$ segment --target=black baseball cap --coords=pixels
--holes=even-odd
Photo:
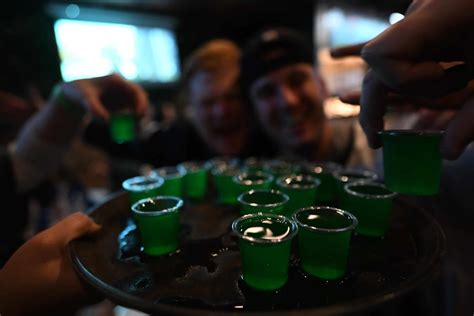
[[[287,65],[297,63],[314,63],[312,46],[304,36],[290,29],[284,28],[275,28],[262,31],[249,41],[242,54],[241,67],[241,78],[242,88],[247,92],[252,83],[263,75]]]

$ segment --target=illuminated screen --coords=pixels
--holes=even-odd
[[[388,16],[385,18],[375,15],[365,14],[336,7],[327,9],[321,8],[316,17],[316,31],[317,36],[316,40],[319,47],[333,47],[366,42],[370,40],[386,29],[390,25]]]
[[[61,62],[61,72],[63,80],[67,81],[105,75],[115,72],[119,73],[129,80],[140,82],[153,82],[166,83],[176,81],[179,77],[179,59],[175,36],[172,31],[164,28],[150,27],[142,27],[128,24],[108,23],[66,19],[58,19],[54,26],[55,34]]]
[[[353,44],[363,43],[372,39],[385,30],[392,23],[396,23],[395,19],[390,20],[388,16],[381,13],[366,11],[358,11],[353,9],[335,6],[330,7],[321,4],[316,12],[315,21],[315,42],[318,49],[317,54],[318,66],[318,70],[325,80],[326,86],[331,95],[336,96],[353,91],[359,91],[365,74],[367,70],[364,61],[359,57],[348,57],[340,59],[335,59],[331,58],[329,50],[330,48]],[[353,114],[353,106],[348,106],[343,112]],[[331,105],[332,109],[337,108]]]

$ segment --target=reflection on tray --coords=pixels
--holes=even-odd
[[[120,232],[117,252],[119,260],[125,262],[133,260],[146,266],[146,272],[121,284],[120,287],[127,292],[138,295],[152,292],[154,302],[198,308],[264,310],[305,308],[328,305],[353,298],[374,294],[381,290],[394,286],[410,276],[416,268],[417,248],[408,231],[404,231],[402,227],[393,227],[385,239],[354,236],[352,246],[348,272],[344,278],[336,281],[325,281],[308,276],[299,267],[299,258],[295,255],[297,247],[294,247],[290,267],[289,282],[281,289],[274,292],[265,292],[257,291],[249,287],[242,281],[240,273],[240,258],[236,237],[230,231],[216,238],[197,240],[188,240],[189,231],[182,233],[180,249],[175,253],[159,257],[150,257],[142,252],[138,232],[134,223],[129,219],[125,228]]]
[[[401,201],[397,202],[392,214],[391,224],[385,238],[371,238],[354,235],[351,245],[347,272],[344,278],[336,281],[324,281],[308,276],[301,270],[297,250],[297,243],[293,244],[288,283],[277,292],[259,292],[248,287],[241,279],[241,264],[237,238],[231,231],[230,223],[239,216],[238,209],[206,202],[198,204],[186,203],[182,213],[181,224],[180,249],[175,253],[158,257],[150,257],[142,253],[137,230],[130,218],[127,195],[120,195],[101,206],[92,213],[93,218],[103,225],[103,232],[94,240],[78,240],[73,243],[72,255],[79,270],[87,281],[94,285],[112,300],[121,305],[156,313],[162,312],[164,307],[175,308],[177,314],[185,308],[219,311],[231,310],[237,311],[307,310],[318,311],[322,308],[341,306],[351,309],[353,302],[364,300],[366,306],[372,306],[383,301],[386,297],[393,298],[418,285],[433,271],[443,251],[441,231],[430,215]]]

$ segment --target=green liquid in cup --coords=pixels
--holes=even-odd
[[[384,185],[375,183],[365,182],[355,182],[346,185],[344,197],[342,199],[341,207],[355,216],[358,220],[358,225],[356,228],[356,232],[362,235],[375,237],[379,237],[384,235],[389,224],[390,214],[393,204],[393,198],[395,194],[387,189]]]
[[[123,113],[119,112],[120,113],[111,113],[109,125],[111,137],[117,143],[122,143],[131,141],[135,139],[136,135],[136,123],[135,114],[127,112]]]
[[[159,191],[160,195],[181,197],[183,194],[183,179],[184,175],[181,171],[174,167],[163,167],[155,170],[155,174],[163,178],[165,183],[160,187]]]
[[[184,180],[185,188],[186,195],[191,198],[196,199],[201,199],[205,196],[207,188],[207,173],[205,169],[201,169],[203,170],[194,171],[187,173]]]
[[[236,204],[238,203],[237,199],[239,195],[239,191],[237,185],[233,181],[233,177],[239,173],[239,169],[236,167],[224,166],[220,166],[212,169],[213,180],[214,184],[217,194],[218,201],[224,204]]]
[[[273,176],[267,173],[260,172],[248,173],[245,172],[238,175],[234,176],[233,181],[236,186],[238,191],[238,195],[251,190],[266,189],[270,189],[272,185]]]
[[[179,166],[183,173],[185,174],[183,180],[184,191],[187,196],[192,199],[201,199],[205,196],[207,189],[207,171],[203,165],[199,163],[193,162],[186,162]]]
[[[334,163],[330,163],[318,164],[310,164],[306,166],[306,172],[310,175],[320,180],[320,185],[319,185],[315,203],[318,204],[323,204],[334,201],[337,197],[337,184],[336,180],[333,175],[333,172],[341,170],[343,168],[339,165]]]
[[[139,230],[142,244],[145,253],[151,256],[159,256],[173,252],[178,249],[179,226],[179,213],[182,207],[183,203],[181,199],[174,197],[162,196],[150,199],[141,200],[132,206],[132,210],[136,224]]]
[[[240,238],[239,243],[242,262],[242,273],[243,279],[249,286],[258,290],[275,290],[284,286],[288,279],[288,271],[291,246],[291,241],[297,231],[296,225],[291,221],[282,216],[267,214],[250,214],[235,220],[232,226],[234,231]]]
[[[300,210],[294,214],[294,218],[298,224],[299,228],[299,253],[303,270],[315,277],[329,280],[341,278],[346,273],[350,241],[352,231],[357,224],[357,220],[353,215],[338,209],[326,207],[319,207]]]
[[[337,198],[340,202],[344,195],[344,186],[348,183],[359,181],[374,181],[378,179],[378,177],[376,173],[368,170],[352,169],[351,168],[339,170],[333,172],[333,176],[336,181],[336,194]]]
[[[153,197],[159,195],[160,188],[163,184],[163,178],[154,176],[156,177],[136,177],[125,180],[122,184],[122,187],[128,192],[131,206],[140,200]]]
[[[212,170],[216,168],[237,168],[239,164],[239,159],[237,158],[226,156],[219,156],[208,160],[204,163],[204,167],[210,172],[212,173]]]
[[[250,157],[246,159],[245,158],[243,165],[244,165],[243,168],[245,171],[246,172],[250,173],[263,172],[264,170],[265,162],[262,160],[255,157]]]
[[[279,178],[287,176],[293,175],[299,172],[299,167],[292,164],[283,160],[272,160],[266,163],[265,163],[263,168],[264,172],[271,174],[274,178],[272,185],[273,188],[278,189],[278,187],[276,183]]]
[[[284,214],[285,207],[289,200],[288,196],[279,191],[275,190],[252,190],[244,193],[239,196],[238,200],[241,206],[241,215],[256,213],[261,213]]]
[[[442,132],[436,132],[404,131],[399,130],[397,131],[386,131],[380,133],[383,144],[384,170],[385,181],[387,188],[395,192],[411,195],[431,195],[436,194],[439,190],[442,163],[440,151],[440,143],[442,136]]]
[[[311,206],[313,206],[315,203],[318,187],[321,181],[311,176],[296,175],[278,179],[277,182],[278,189],[289,196],[289,201],[286,207],[284,215],[289,218],[299,209]]]

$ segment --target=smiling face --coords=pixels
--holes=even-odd
[[[315,73],[312,64],[298,63],[288,65],[270,72],[254,81],[250,88],[250,94],[262,126],[271,139],[284,148],[291,150],[316,142],[322,135],[326,121],[323,109],[323,102],[327,95],[321,80]]]
[[[225,71],[215,72],[200,71],[195,74],[190,81],[190,103],[193,123],[201,137],[213,151],[221,155],[238,155],[246,144],[248,136],[248,129],[246,123],[246,111],[241,99],[237,82],[239,71],[238,66],[229,68]]]

